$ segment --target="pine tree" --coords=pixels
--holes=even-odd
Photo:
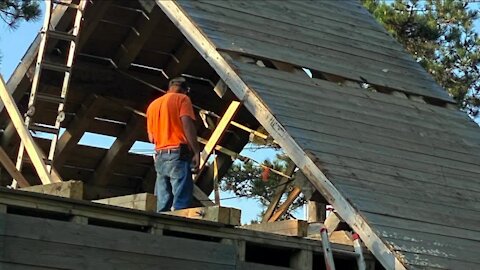
[[[387,2],[383,0],[362,0],[363,4],[373,15],[404,47],[434,78],[458,102],[458,106],[474,117],[479,116],[480,98],[480,38],[474,27],[474,23],[479,17],[479,11],[474,9],[468,1],[452,0],[427,0],[423,1],[413,0],[396,0],[392,2]]]
[[[0,0],[0,18],[10,27],[14,29],[18,27],[18,23],[23,20],[25,21],[38,20],[41,14],[40,6],[38,0]]]

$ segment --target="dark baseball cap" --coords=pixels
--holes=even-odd
[[[173,85],[178,85],[182,88],[184,89],[188,89],[189,85],[188,87],[187,80],[183,77],[175,77],[169,81],[169,87]]]

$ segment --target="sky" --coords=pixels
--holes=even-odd
[[[0,73],[6,82],[9,78],[39,31],[41,27],[42,21],[40,20],[36,22],[21,23],[17,29],[13,30],[9,28],[4,24],[0,23],[0,53],[2,59],[0,65]],[[259,204],[256,200],[243,198],[222,200],[221,204],[225,206],[234,207],[242,209],[242,223],[245,224],[258,217],[260,210]],[[94,136],[90,134],[86,134],[79,143],[105,148],[109,148],[115,138],[104,136]],[[262,161],[266,159],[273,159],[275,156],[275,151],[269,149],[265,150],[260,150],[254,151],[244,150],[241,154],[252,158],[258,161]],[[145,144],[135,144],[133,148],[141,152],[149,153],[150,151],[145,152],[145,149],[153,149],[151,145]],[[304,209],[299,209],[295,214],[296,217],[305,219]],[[234,196],[234,194],[222,191],[221,198],[229,198]],[[475,28],[480,32],[480,19],[475,23]],[[472,4],[472,8],[480,8],[480,3],[478,4]]]

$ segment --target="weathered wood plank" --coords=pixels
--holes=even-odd
[[[245,225],[241,226],[240,228],[251,230],[267,232],[284,235],[290,236],[303,237],[307,237],[308,226],[308,222],[301,220],[283,220],[279,221],[264,223]]]
[[[139,210],[152,212],[156,212],[157,206],[157,199],[155,195],[147,193],[141,193],[139,194],[135,194],[122,196],[103,199],[97,200],[92,201],[98,203],[111,205],[128,208]]]
[[[64,182],[54,183],[43,185],[39,185],[20,188],[20,190],[45,194],[63,197],[73,199],[82,200],[84,193],[84,185],[82,181],[69,180]]]
[[[168,212],[163,212],[164,214],[184,217],[189,218],[207,220],[221,223],[236,226],[240,225],[241,210],[237,209],[218,206],[212,206],[210,207],[204,207],[190,208],[179,210],[172,211]]]
[[[94,226],[90,226],[32,217],[1,215],[0,220],[5,229],[0,234],[7,237],[17,237],[38,245],[42,241],[47,247],[50,243],[54,246],[59,244],[64,246],[68,249],[75,251],[74,246],[78,246],[85,251],[94,253],[96,251],[105,250],[124,253],[127,257],[136,255],[169,258],[192,263],[211,263],[226,266],[235,264],[235,255],[233,246],[218,243],[155,235],[155,236],[145,233]],[[93,257],[89,263],[89,256],[79,256],[79,260],[83,264],[95,265],[94,261],[100,260],[109,265],[107,269],[113,269],[116,263],[100,256]],[[129,259],[125,258],[126,263]]]

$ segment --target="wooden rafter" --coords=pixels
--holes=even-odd
[[[40,150],[34,141],[30,133],[25,126],[22,116],[17,107],[13,98],[7,90],[4,82],[2,77],[0,75],[0,97],[21,139],[25,146],[25,150],[26,150],[39,176],[42,183],[47,184],[61,181],[61,179],[53,177],[48,171],[43,160],[42,155]]]
[[[112,172],[119,161],[121,161],[128,152],[132,146],[135,142],[135,140],[138,136],[139,132],[143,132],[145,128],[145,122],[143,118],[141,118],[135,114],[133,114],[131,119],[127,124],[124,131],[119,135],[105,155],[100,164],[97,168],[94,175],[94,183],[100,186],[106,186],[109,181],[109,176]]]
[[[200,155],[200,163],[199,176],[205,167],[206,162],[221,139],[225,133],[232,120],[235,116],[239,110],[241,103],[237,101],[232,101],[225,113],[218,124],[216,128],[209,139]]]
[[[267,221],[270,222],[274,222],[278,220],[281,216],[285,214],[290,206],[301,193],[301,189],[297,187],[295,187],[290,193],[284,203],[281,204],[278,208],[273,214],[272,217]]]
[[[166,66],[164,71],[170,78],[172,77],[181,75],[187,68],[196,54],[196,51],[192,48],[188,42],[183,42],[174,54],[175,58],[172,58]]]
[[[124,69],[128,68],[135,59],[155,29],[156,29],[161,17],[162,12],[158,7],[154,7],[148,15],[148,18],[142,17],[136,27],[138,33],[131,31],[129,35],[121,45],[119,50],[113,60],[117,63],[117,65],[120,69]]]
[[[17,170],[15,165],[8,155],[2,147],[0,147],[0,161],[3,166],[7,171],[12,178],[16,179],[17,182],[19,187],[26,187],[30,186],[29,182],[26,179],[21,173]]]
[[[106,101],[104,98],[96,96],[92,96],[90,101],[87,101],[87,105],[82,107],[76,114],[74,119],[70,123],[63,134],[59,139],[54,160],[54,167],[58,169],[62,167],[65,163],[68,157],[71,153],[70,151],[78,143],[91,122],[93,121],[96,114],[105,103]]]
[[[276,189],[271,201],[262,219],[262,223],[268,222],[269,220],[272,216],[280,201],[282,196],[285,192],[289,179],[285,177],[282,177],[277,188]],[[291,159],[288,163],[285,173],[287,175],[292,176],[296,168],[296,166]]]

